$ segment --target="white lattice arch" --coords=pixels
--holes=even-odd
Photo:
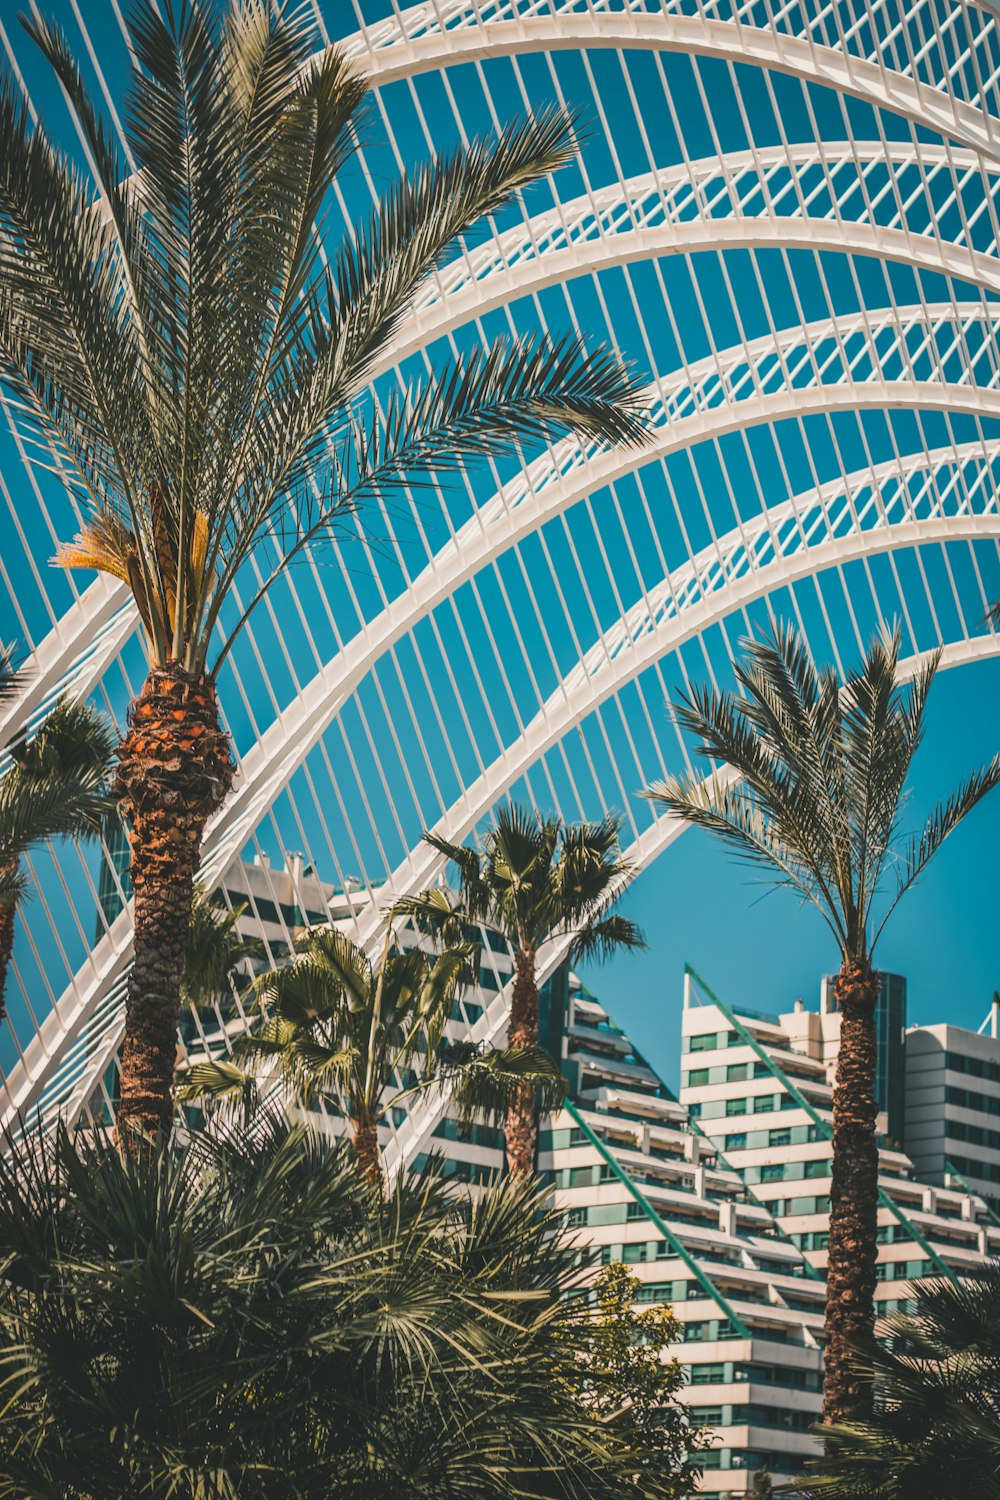
[[[448,1106],[448,1097],[439,1091],[429,1095],[389,1140],[386,1153],[386,1165],[391,1178],[410,1165],[420,1152],[429,1150],[432,1137]],[[636,837],[624,843],[623,850],[637,878],[676,842],[689,825],[671,814],[656,816],[652,824]],[[943,647],[939,670],[951,669],[991,659],[1000,655],[1000,635],[990,634]],[[472,1029],[472,1038],[482,1044],[495,1043],[507,1026],[510,997],[502,990],[491,1001]],[[565,959],[570,939],[549,941],[539,953],[538,966],[539,983],[543,983]],[[912,680],[927,658],[921,654],[902,660],[899,671],[901,681]],[[719,786],[731,785],[737,778],[727,765],[705,778],[707,782]]]
[[[460,841],[547,750],[650,664],[671,653],[710,624],[799,579],[876,553],[952,541],[1000,538],[1000,509],[990,472],[1000,458],[1000,441],[985,448],[975,445],[943,449],[936,462],[921,455],[908,465],[887,464],[796,498],[741,526],[676,570],[599,639],[524,730],[439,822],[436,830]],[[122,983],[130,961],[131,917],[125,910],[94,949],[86,966],[42,1025],[7,1093],[10,1114],[34,1109],[42,1096],[59,1095],[61,1077],[73,1078],[75,1105],[81,1107],[120,1043]],[[390,877],[386,896],[423,888],[439,874],[440,861],[422,844]],[[985,475],[977,486],[919,486],[916,497],[907,482],[926,469],[954,472],[982,457]],[[203,872],[207,881],[218,879],[252,829],[250,816],[236,834],[212,844]],[[381,922],[377,915],[361,921],[360,941],[377,944]],[[285,737],[299,749],[304,734],[301,727]],[[75,1039],[67,1049],[60,1042],[68,1035]]]
[[[834,202],[852,190],[871,168],[893,167],[896,199],[903,203],[912,187],[903,178],[912,171],[925,183],[941,171],[957,181],[981,183],[981,159],[971,152],[927,147],[918,168],[913,154],[902,147],[887,152],[881,143],[838,142],[825,145],[822,162],[811,144],[774,147],[705,160],[636,177],[553,208],[450,263],[431,283],[371,372],[373,380],[432,342],[515,298],[525,297],[578,276],[670,254],[691,255],[727,247],[749,250],[771,246],[856,253],[950,276],[1000,295],[1000,262],[995,255],[906,228],[899,210],[899,229],[863,221],[846,219],[839,207],[815,218],[796,208],[774,213],[774,201],[807,202],[819,194],[815,174]],[[61,693],[85,699],[135,628],[137,615],[126,587],[101,578],[67,611],[29,659],[26,690],[0,710],[0,741],[40,717]],[[769,209],[749,214],[746,207],[762,194]],[[728,207],[726,215],[714,212],[720,202]],[[693,202],[700,212],[685,219]]]

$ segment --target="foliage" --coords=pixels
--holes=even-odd
[[[829,1428],[828,1452],[798,1484],[811,1500],[942,1500],[995,1500],[1000,1494],[1000,1263],[993,1261],[978,1278],[954,1282],[938,1278],[914,1283],[915,1311],[890,1315],[885,1321],[882,1338],[866,1340],[854,1355],[858,1368],[875,1383],[875,1409],[869,1422]]]
[[[596,1312],[580,1341],[580,1364],[589,1398],[597,1412],[645,1453],[645,1468],[682,1474],[686,1456],[690,1455],[689,1473],[697,1470],[697,1452],[707,1446],[706,1434],[687,1425],[683,1408],[674,1400],[684,1385],[684,1370],[676,1358],[665,1358],[668,1348],[682,1338],[682,1328],[669,1307],[651,1307],[636,1311],[635,1300],[642,1282],[620,1262],[612,1262],[601,1270],[595,1282]]]
[[[651,788],[649,796],[672,813],[716,834],[750,864],[763,865],[778,885],[793,890],[820,912],[846,958],[870,962],[876,942],[895,906],[964,817],[1000,780],[1000,755],[970,777],[929,816],[918,835],[904,836],[901,826],[907,777],[923,736],[926,704],[940,655],[932,652],[908,688],[899,682],[900,631],[873,639],[862,666],[841,685],[833,668],[817,670],[803,641],[786,625],[764,639],[745,642],[749,658],[735,667],[738,692],[721,692],[703,686],[679,695],[675,710],[682,725],[696,735],[698,755],[730,767],[739,780],[673,777]],[[870,933],[875,907],[887,893],[874,933]]]
[[[4,748],[9,764],[0,776],[0,902],[16,902],[25,890],[25,878],[19,867],[20,858],[32,845],[53,837],[72,836],[83,839],[99,837],[105,821],[116,814],[110,789],[116,734],[114,725],[103,715],[87,706],[60,699],[30,738],[16,738]],[[2,670],[10,655],[0,658],[0,697],[15,691],[19,675]]]
[[[445,1076],[455,1083],[459,1108],[468,1114],[502,1108],[509,1087],[527,1078],[546,1090],[555,1106],[563,1096],[562,1081],[547,1055],[526,1049],[489,1049],[446,1041],[446,1028],[456,996],[469,977],[477,947],[467,943],[433,955],[419,948],[393,952],[390,933],[381,964],[374,968],[362,950],[334,927],[312,929],[289,963],[259,976],[253,1024],[234,1046],[237,1062],[197,1063],[182,1079],[177,1093],[182,1100],[244,1098],[252,1072],[236,1064],[250,1060],[265,1069],[274,1062],[294,1098],[309,1106],[320,1101],[332,1106],[357,1131],[376,1126],[388,1113]]]
[[[244,965],[258,963],[264,957],[264,943],[256,936],[240,934],[239,924],[247,908],[245,904],[228,909],[215,895],[196,887],[188,931],[181,1002],[193,1007],[202,1008],[227,1000],[230,995],[231,976]]]
[[[154,666],[176,661],[195,677],[203,672],[234,581],[252,557],[262,571],[243,614],[231,610],[216,661],[281,571],[369,498],[411,480],[455,473],[465,462],[572,431],[597,442],[638,443],[644,434],[636,386],[610,348],[587,349],[575,339],[499,338],[485,348],[438,358],[433,379],[391,390],[378,413],[366,389],[370,373],[424,283],[483,220],[575,154],[573,123],[563,111],[540,111],[409,171],[334,246],[322,241],[333,185],[355,156],[364,126],[365,77],[337,47],[324,47],[305,6],[273,6],[262,0],[193,0],[166,9],[135,2],[125,16],[132,67],[120,117],[124,146],[90,94],[65,34],[36,15],[24,23],[58,78],[83,133],[88,169],[58,147],[7,70],[0,82],[0,315],[3,379],[24,424],[51,442],[88,520],[75,542],[58,553],[64,566],[101,570],[124,583],[133,594]]]
[[[441,887],[399,901],[393,909],[449,942],[455,941],[469,922],[494,927],[518,950],[534,950],[558,934],[569,939],[567,962],[606,956],[617,949],[643,946],[637,926],[607,910],[631,879],[631,867],[618,853],[619,820],[607,818],[598,823],[566,824],[559,818],[541,816],[535,809],[513,806],[498,809],[494,826],[472,847],[456,845],[433,833],[425,833],[425,841],[457,867],[459,883],[456,901]]]
[[[480,1500],[558,1496],[565,1500],[668,1500],[685,1491],[659,1463],[651,1466],[628,1423],[595,1417],[580,1389],[577,1356],[584,1306],[561,1295],[576,1274],[576,1255],[534,1184],[504,1181],[475,1192],[446,1187],[434,1171],[400,1184],[385,1204],[365,1191],[343,1144],[259,1113],[245,1131],[218,1130],[129,1158],[101,1138],[21,1143],[0,1163],[0,1496],[5,1500],[236,1500]],[[616,1407],[610,1368],[603,1405]]]

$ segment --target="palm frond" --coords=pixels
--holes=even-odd
[[[389,913],[390,918],[401,918],[410,921],[418,931],[438,937],[448,945],[461,941],[464,936],[465,914],[455,903],[449,892],[441,887],[433,887],[417,895],[398,898],[393,904]]]
[[[501,1048],[484,1048],[468,1043],[456,1043],[439,1047],[438,1058],[442,1071],[449,1081],[451,1090],[451,1104],[461,1118],[467,1120],[477,1117],[502,1122],[515,1094],[527,1084],[531,1086],[537,1108],[543,1113],[551,1113],[559,1108],[566,1096],[568,1086],[549,1054],[539,1047]]]
[[[986,766],[973,773],[942,803],[931,814],[920,833],[911,839],[902,856],[897,874],[897,888],[876,933],[876,938],[902,897],[920,877],[936,853],[964,819],[1000,782],[1000,754]]]
[[[4,645],[0,644],[0,703],[8,700],[17,695],[25,684],[24,670],[17,665],[17,650],[15,642]]]
[[[233,1063],[223,1060],[216,1060],[211,1062],[199,1062],[177,1072],[174,1092],[175,1098],[180,1103],[220,1102],[238,1100],[242,1104],[250,1093],[255,1095],[258,1087],[256,1078]]]
[[[846,928],[837,902],[829,900],[815,869],[795,844],[786,841],[784,825],[750,792],[739,786],[711,786],[698,777],[671,777],[650,787],[646,795],[674,815],[717,836],[742,860],[771,872],[777,885],[790,888],[816,907],[840,943],[846,942]]]
[[[575,146],[572,119],[561,110],[544,109],[508,124],[493,138],[474,139],[468,145],[422,165],[398,180],[338,254],[331,275],[336,307],[330,314],[330,334],[319,346],[328,352],[333,391],[341,401],[351,394],[373,358],[393,334],[414,295],[429,274],[440,267],[459,241],[468,246],[472,230],[482,229],[486,216],[499,212],[519,192],[571,160]]]
[[[647,947],[644,935],[636,923],[618,914],[612,914],[591,923],[574,938],[567,960],[572,964],[590,961],[602,961],[612,957],[620,952],[641,950]]]
[[[254,936],[243,936],[238,929],[246,909],[245,904],[229,909],[203,890],[196,889],[188,928],[184,978],[182,984],[182,1000],[196,1008],[210,1005],[228,994],[231,977],[240,966],[261,959],[264,953],[263,941]]]

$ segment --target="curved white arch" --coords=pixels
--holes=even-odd
[[[795,203],[816,193],[808,174],[817,172],[835,200],[837,171],[847,169],[846,196],[869,169],[891,166],[900,176],[911,170],[924,180],[946,170],[958,194],[957,173],[985,172],[981,158],[972,152],[929,146],[922,149],[919,168],[912,152],[877,142],[826,142],[821,163],[811,143],[732,153],[637,176],[542,212],[472,252],[458,256],[433,279],[371,371],[372,380],[472,318],[576,276],[655,257],[729,248],[781,247],[836,251],[886,259],[956,278],[1000,295],[1000,258],[926,233],[847,219],[839,210],[815,218],[801,213],[745,212],[754,199],[773,190]],[[0,739],[11,736],[62,691],[86,698],[123,645],[138,619],[126,586],[104,579],[93,585],[63,616],[27,662],[31,682],[23,695],[7,704],[0,720]],[[729,215],[704,214],[683,218],[693,201],[711,209],[719,199],[729,204]],[[780,179],[791,168],[807,180],[789,195]]]
[[[220,877],[322,733],[340,702],[382,652],[492,557],[595,488],[672,449],[757,423],[818,411],[893,405],[941,408],[1000,418],[1000,389],[934,381],[910,382],[882,380],[882,366],[898,358],[898,346],[911,338],[925,346],[931,327],[956,326],[955,308],[950,304],[828,320],[786,331],[779,361],[774,339],[765,338],[707,360],[658,384],[655,393],[663,448],[589,455],[568,441],[534,464],[467,523],[414,584],[311,682],[246,755],[233,796],[209,830],[203,873],[210,884]],[[71,983],[7,1082],[14,1108],[27,1108],[51,1077],[67,1031],[76,1036],[126,969],[129,959],[130,927],[119,920],[91,953],[83,974]],[[800,385],[801,367],[827,342],[836,352],[841,372],[834,384]],[[851,358],[866,360],[867,378],[858,382],[847,379]],[[963,324],[984,322],[981,306],[970,303]],[[761,394],[743,396],[744,388]]]
[[[379,657],[483,567],[557,515],[601,487],[685,447],[747,427],[818,412],[875,407],[944,409],[1000,418],[1000,388],[880,379],[883,367],[898,359],[897,343],[875,350],[868,333],[907,334],[929,328],[921,308],[901,312],[818,323],[787,332],[782,358],[792,377],[800,378],[792,353],[798,345],[812,349],[830,339],[849,353],[853,340],[869,363],[870,379],[811,385],[783,381],[780,362],[773,366],[776,342],[768,337],[701,362],[686,373],[677,372],[648,389],[657,424],[651,443],[640,450],[585,451],[569,439],[538,460],[468,520],[416,579],[306,685],[245,756],[234,792],[208,831],[204,869],[207,882],[216,882],[327,727],[334,714]],[[948,305],[928,309],[930,324],[953,322],[953,309]],[[774,385],[765,395],[739,396],[745,387],[755,391]],[[981,309],[970,303],[971,317],[978,319]]]
[[[994,487],[982,484],[974,492],[982,511],[973,513],[965,491],[949,485],[938,491],[922,486],[917,504],[904,481],[888,497],[866,470],[842,483],[825,486],[735,529],[720,543],[682,565],[597,641],[527,728],[436,826],[450,838],[461,839],[537,758],[596,707],[658,657],[673,650],[711,622],[780,586],[824,568],[884,551],[961,538],[1000,537],[1000,507]],[[82,1107],[120,1042],[124,981],[131,958],[131,912],[122,912],[42,1025],[6,1086],[8,1121],[50,1099],[68,1111]],[[394,873],[387,888],[396,893],[430,884],[440,865],[422,845]],[[940,465],[955,469],[982,455],[988,465],[1000,464],[1000,440],[986,451],[975,444],[941,451]],[[928,468],[926,454],[906,465],[884,464],[877,472],[881,481],[903,480]],[[381,917],[377,913],[361,924],[361,941],[377,941]],[[838,534],[810,545],[810,537],[830,530]]]
[[[430,1148],[429,1143],[448,1107],[449,1099],[445,1090],[439,1090],[426,1093],[391,1137],[385,1150],[386,1169],[391,1182],[400,1171],[407,1169],[417,1154]],[[689,825],[683,820],[664,813],[622,850],[637,877],[683,834]],[[971,664],[1000,655],[1000,634],[992,634],[944,646],[939,670]],[[491,1001],[470,1031],[470,1038],[481,1044],[496,1043],[508,1022],[509,996],[502,990]],[[570,939],[550,940],[538,953],[538,983],[543,983],[565,959]],[[920,653],[903,660],[899,665],[900,680],[907,681],[914,677],[927,658]],[[738,778],[727,764],[706,777],[705,783],[719,787],[733,784]]]
[[[807,37],[780,30],[778,12],[770,30],[740,22],[707,20],[701,15],[602,10],[596,3],[583,12],[572,9],[573,0],[554,0],[549,13],[483,20],[464,6],[447,8],[458,24],[445,26],[436,6],[414,5],[395,20],[346,39],[341,45],[351,55],[362,60],[374,84],[381,88],[424,72],[523,53],[588,49],[640,50],[685,53],[743,63],[814,81],[929,127],[996,160],[1000,155],[994,122],[983,112],[936,84],[919,83],[890,64],[839,51]],[[879,20],[872,15],[872,34],[880,36]],[[935,35],[932,20],[927,34]]]
[[[421,347],[514,298],[524,297],[576,276],[644,259],[723,248],[757,249],[777,244],[790,248],[839,251],[888,260],[960,279],[995,293],[1000,287],[1000,259],[964,242],[964,227],[954,241],[907,227],[898,208],[889,225],[871,221],[860,185],[873,171],[890,170],[897,205],[923,190],[938,172],[946,174],[950,193],[961,196],[959,174],[974,174],[975,192],[965,180],[970,214],[981,204],[983,179],[994,175],[974,152],[930,146],[921,151],[919,165],[912,151],[875,141],[824,143],[821,159],[812,143],[775,146],[706,158],[629,178],[544,211],[455,259],[429,282],[399,334],[374,368],[379,375]],[[803,212],[799,205],[819,197],[821,187],[834,204],[824,213]],[[774,211],[772,203],[787,203],[787,212]]]
[[[980,517],[945,517],[855,531],[798,552],[784,569],[774,563],[746,575],[681,615],[661,608],[658,616],[641,609],[624,632],[621,621],[605,634],[567,676],[513,743],[466,790],[431,830],[454,843],[465,838],[497,802],[542,756],[606,700],[664,656],[674,651],[709,625],[765,596],[775,588],[876,553],[948,541],[1000,536],[1000,513],[995,496],[988,515]],[[430,885],[445,863],[433,849],[421,844],[394,871],[385,884],[386,902]],[[381,913],[367,913],[359,924],[360,942],[368,944],[384,924]]]

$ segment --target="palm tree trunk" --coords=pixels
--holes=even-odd
[[[520,1083],[513,1089],[506,1113],[506,1154],[510,1174],[527,1175],[533,1172],[536,1158],[537,1128],[535,1113],[535,1089],[532,1083]],[[535,952],[532,947],[515,952],[511,1013],[508,1034],[508,1045],[512,1047],[531,1047],[537,1043],[539,1030],[538,1011],[538,993],[535,972]]]
[[[0,902],[0,1022],[6,1014],[5,992],[7,976],[13,948],[16,911],[16,902],[12,896],[10,901]],[[15,860],[0,866],[0,876],[16,876],[19,862]]]
[[[876,1035],[874,1014],[879,985],[868,963],[844,961],[835,985],[835,996],[841,1016],[840,1044],[833,1098],[833,1154],[825,1335],[824,1420],[828,1422],[863,1421],[871,1409],[871,1385],[849,1367],[850,1342],[873,1329],[877,1249],[878,1154],[875,1127],[877,1111],[875,1096]]]
[[[384,1181],[377,1125],[373,1123],[355,1124],[352,1137],[353,1150],[364,1175],[382,1197],[384,1191]]]
[[[191,677],[177,662],[152,670],[130,712],[130,729],[119,750],[117,787],[129,828],[134,906],[135,959],[128,987],[117,1121],[119,1139],[132,1149],[143,1134],[169,1133],[172,1115],[171,1090],[176,1059],[180,993],[194,885],[206,822],[228,794],[234,773],[229,741],[220,724],[214,685],[207,676]]]

